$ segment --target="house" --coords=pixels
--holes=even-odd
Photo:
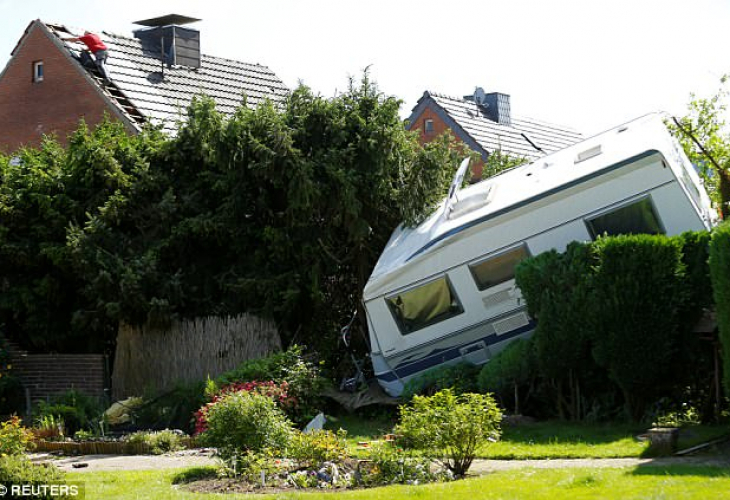
[[[429,142],[448,130],[460,141],[480,155],[482,161],[472,166],[472,179],[480,179],[483,163],[492,152],[498,150],[510,156],[521,158],[531,161],[571,145],[583,139],[580,133],[568,127],[556,125],[529,118],[511,116],[510,95],[497,92],[487,93],[479,86],[472,95],[456,98],[437,93],[426,91],[417,103],[408,119],[408,130],[419,130],[421,143]]]
[[[138,132],[145,123],[162,124],[166,131],[173,133],[193,97],[203,93],[213,98],[219,111],[230,116],[240,104],[245,93],[247,105],[253,107],[267,99],[282,103],[288,90],[280,78],[265,66],[205,55],[200,53],[200,32],[187,26],[198,19],[172,14],[167,16],[136,22],[140,27],[131,37],[98,31],[110,54],[106,66],[111,82],[106,86],[82,43],[63,41],[83,33],[84,29],[71,29],[63,25],[34,20],[30,23],[13,50],[9,61],[0,75],[0,150],[9,153],[24,145],[38,145],[44,134],[55,133],[63,144],[82,118],[91,126],[100,122],[105,114],[121,121],[132,134]]]

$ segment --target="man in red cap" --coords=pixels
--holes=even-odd
[[[64,38],[62,40],[74,42],[78,41],[83,42],[94,56],[96,65],[104,80],[104,82],[108,84],[110,80],[106,71],[105,65],[108,55],[108,49],[101,39],[98,35],[86,30],[83,36],[70,38]]]

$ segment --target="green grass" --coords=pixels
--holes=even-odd
[[[647,427],[642,425],[613,423],[607,424],[591,424],[557,421],[547,421],[515,426],[504,426],[501,441],[489,444],[478,452],[478,458],[503,459],[591,458],[610,458],[639,457],[646,452],[648,442],[636,440],[635,436],[646,431]],[[333,422],[328,422],[327,427],[334,430],[341,427],[348,431],[348,444],[357,455],[357,442],[379,439],[383,434],[391,432],[395,420],[384,416],[373,418],[364,418],[351,415],[343,415]],[[702,425],[683,428],[680,432],[679,450],[728,434],[728,427]]]
[[[730,498],[730,472],[723,468],[683,466],[659,467],[642,466],[634,468],[596,469],[527,469],[497,472],[484,476],[451,483],[416,486],[395,486],[345,492],[337,494],[337,499],[371,499],[394,500],[419,498],[478,499],[610,499],[704,499]],[[69,480],[83,482],[86,488],[86,499],[130,500],[135,499],[190,499],[195,498],[236,500],[245,498],[334,499],[331,493],[288,493],[280,496],[220,495],[201,495],[191,493],[171,484],[179,471],[171,470],[131,471],[69,474]]]

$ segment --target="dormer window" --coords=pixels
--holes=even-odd
[[[44,65],[43,61],[33,61],[33,82],[42,82],[44,79]]]
[[[434,132],[433,121],[432,119],[425,119],[424,122],[424,132],[427,133],[432,133]]]

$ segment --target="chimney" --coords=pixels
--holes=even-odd
[[[175,14],[170,14],[161,17],[138,21],[134,23],[146,27],[135,31],[133,35],[141,41],[144,53],[159,60],[168,66],[177,65],[192,68],[199,68],[201,64],[200,47],[200,31],[180,26],[201,20]]]
[[[472,95],[464,96],[464,100],[474,102],[480,107],[482,112],[491,120],[503,125],[511,125],[510,95],[498,92],[486,93],[482,87],[477,87]]]

